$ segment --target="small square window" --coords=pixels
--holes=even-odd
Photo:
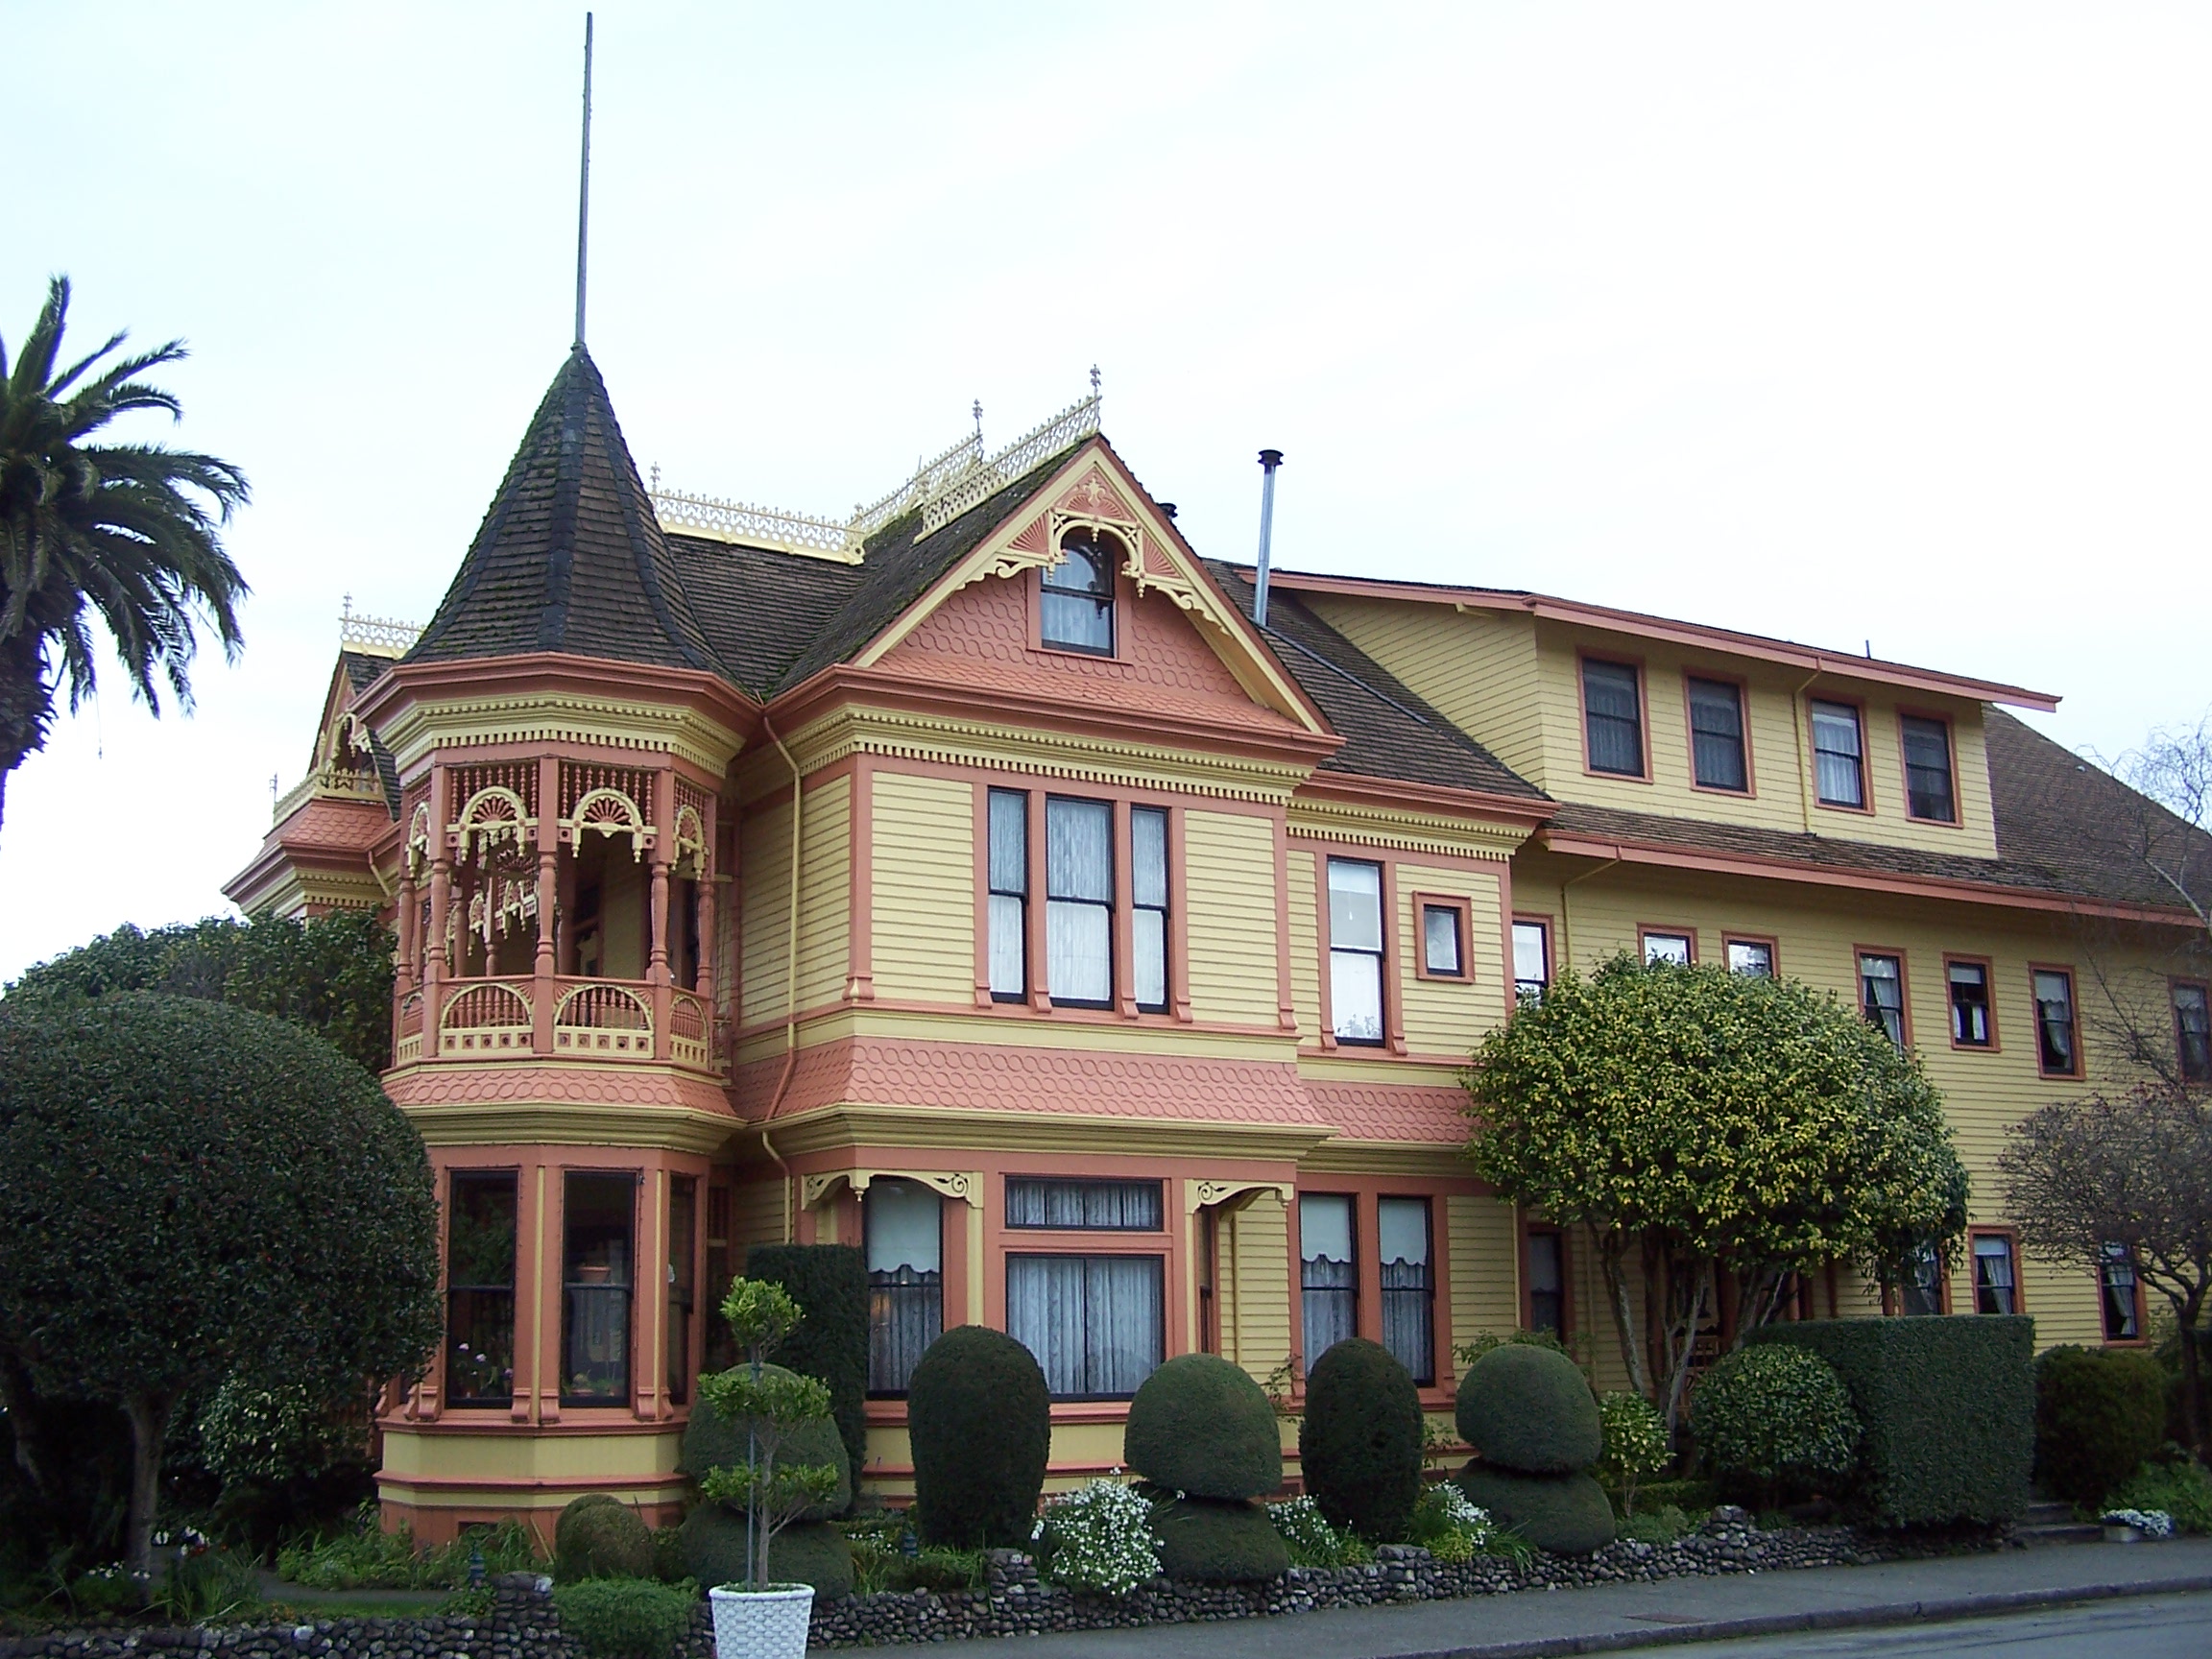
[[[1730,973],[1750,976],[1769,978],[1774,977],[1774,947],[1770,942],[1732,939],[1726,942],[1727,962]]]
[[[1419,978],[1467,980],[1473,975],[1468,956],[1470,906],[1462,900],[1416,895],[1414,900],[1420,924],[1420,952]]]
[[[1662,964],[1687,966],[1692,962],[1694,953],[1690,935],[1671,932],[1647,931],[1643,936],[1643,952],[1646,965]]]

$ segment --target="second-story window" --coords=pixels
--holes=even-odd
[[[2037,1018],[2039,1069],[2044,1075],[2072,1076],[2080,1073],[2078,1035],[2072,975],[2063,970],[2037,970],[2032,973],[2032,987]]]
[[[1861,952],[1859,960],[1863,1014],[1867,1021],[1878,1027],[1899,1047],[1905,1046],[1903,970],[1901,957],[1887,953]]]
[[[1645,767],[1639,672],[1633,665],[1586,658],[1581,664],[1588,760],[1591,771],[1636,777],[1644,777]]]
[[[1541,998],[1548,984],[1550,975],[1549,930],[1545,922],[1516,921],[1512,926],[1514,985],[1517,998]]]
[[[1028,795],[1020,791],[993,789],[988,792],[988,974],[991,995],[998,1000],[1022,1000],[1027,991]]]
[[[1061,543],[1062,561],[1041,572],[1040,638],[1046,647],[1109,657],[1115,654],[1114,597],[1115,570],[1114,541],[1088,530],[1070,531]]]
[[[1164,1013],[1168,1005],[1167,953],[1167,812],[1163,808],[1138,807],[1131,810],[1132,860],[1131,884],[1134,994],[1140,1010]]]
[[[1112,951],[1114,879],[1112,850],[1112,807],[1104,802],[1050,797],[1046,803],[1046,951],[1047,990],[1056,1005],[1109,1007],[1113,995]]]
[[[2198,1082],[2212,1081],[2212,999],[2202,984],[2185,983],[2174,985],[2172,992],[2179,1073],[2185,1081]]]
[[[1700,787],[1746,793],[1749,786],[1745,751],[1741,688],[1734,684],[1693,677],[1688,680],[1688,690],[1695,781]]]
[[[1954,961],[1946,966],[1952,1015],[1952,1039],[1955,1046],[1991,1046],[1994,1040],[1990,1010],[1988,970],[1985,964]]]
[[[1815,755],[1816,798],[1823,805],[1863,809],[1866,805],[1863,748],[1860,710],[1848,705],[1815,701],[1811,704],[1811,721]]]
[[[1334,1031],[1338,1042],[1380,1045],[1383,1039],[1382,1007],[1383,950],[1381,865],[1365,861],[1334,858],[1328,859],[1331,996]]]
[[[1957,823],[1957,807],[1953,783],[1950,728],[1946,722],[1933,718],[1907,716],[1901,718],[1909,816],[1939,823]]]
[[[2108,1241],[2103,1245],[2100,1258],[2100,1280],[2104,1335],[2107,1342],[2131,1342],[2142,1338],[2142,1322],[2137,1275],[2132,1252],[2126,1242]]]

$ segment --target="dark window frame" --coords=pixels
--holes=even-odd
[[[1692,788],[1742,798],[1754,798],[1756,793],[1749,728],[1747,683],[1742,678],[1706,671],[1684,671],[1685,714]],[[1733,736],[1737,763],[1743,781],[1740,785],[1710,782],[1705,779],[1700,761],[1698,711],[1698,688],[1703,686],[1725,690],[1732,696],[1737,730]]]
[[[1531,995],[1540,999],[1554,975],[1551,942],[1552,925],[1551,916],[1514,915],[1508,932],[1508,939],[1514,950],[1514,955],[1507,965],[1516,1002]],[[1543,975],[1533,982],[1523,979],[1520,974],[1518,956],[1518,928],[1532,927],[1538,931],[1541,943]]]
[[[445,1282],[445,1326],[439,1354],[444,1369],[445,1407],[455,1408],[511,1409],[515,1396],[515,1356],[520,1238],[521,1182],[518,1166],[488,1168],[459,1167],[448,1169],[442,1242]],[[474,1273],[465,1282],[454,1278],[455,1227],[462,1214],[462,1192],[465,1188],[492,1189],[503,1182],[513,1202],[514,1237],[510,1244],[507,1283]],[[505,1394],[464,1392],[455,1387],[456,1307],[474,1312],[479,1298],[490,1299],[489,1319],[469,1318],[466,1323],[472,1336],[488,1323],[494,1334],[501,1328],[497,1310],[499,1298],[505,1298],[506,1378],[509,1385]],[[500,1356],[493,1352],[486,1357],[495,1364]],[[469,1344],[460,1343],[472,1354],[481,1351]]]
[[[2070,965],[2032,963],[2028,966],[2031,1004],[2034,1020],[2038,1076],[2055,1079],[2081,1079],[2085,1074],[2076,974]],[[2067,1037],[2071,1052],[2071,1065],[2065,1070],[2055,1070],[2048,1064],[2051,1037],[2045,1016],[2042,981],[2045,976],[2063,978],[2066,987]]]
[[[1900,765],[1908,818],[1916,823],[1960,827],[1962,822],[1956,720],[1938,709],[1900,707],[1897,710]],[[1945,787],[1950,811],[1946,817],[1916,810],[1913,779],[1915,769],[1911,749],[1911,728],[1915,722],[1940,729],[1945,754]]]
[[[1854,945],[1853,960],[1858,985],[1861,1016],[1894,1040],[1901,1049],[1910,1050],[1913,1045],[1910,974],[1907,953],[1902,948],[1880,946]],[[1888,1033],[1887,1024],[1871,1016],[1866,992],[1867,977],[1863,964],[1869,957],[1895,962],[1899,1000],[1899,1032]]]
[[[1418,1387],[1434,1387],[1438,1374],[1437,1308],[1437,1235],[1434,1199],[1431,1194],[1383,1192],[1376,1195],[1376,1251],[1382,1344],[1405,1365]],[[1414,1286],[1391,1286],[1384,1277],[1391,1264],[1382,1258],[1381,1207],[1393,1203],[1419,1204],[1426,1235],[1426,1259],[1420,1265],[1424,1282]],[[1426,1351],[1426,1367],[1418,1367],[1391,1346],[1393,1298],[1416,1300],[1419,1312],[1412,1322],[1420,1332]],[[1356,1228],[1358,1205],[1354,1207]]]
[[[1871,816],[1874,812],[1872,783],[1868,759],[1868,722],[1866,707],[1863,700],[1836,697],[1807,698],[1806,725],[1809,753],[1812,764],[1812,788],[1815,805],[1820,808]],[[1847,710],[1853,718],[1857,740],[1856,763],[1860,800],[1854,803],[1825,796],[1821,780],[1821,757],[1839,753],[1820,748],[1817,715],[1823,709]]]
[[[2001,1052],[1995,997],[1996,977],[1991,958],[1946,953],[1943,958],[1947,1029],[1953,1049],[1992,1053]],[[1984,1000],[1984,1005],[1988,1035],[1986,1042],[1979,1043],[1960,1039],[1957,997],[1952,975],[1953,967],[1974,967],[1981,971]]]
[[[1647,782],[1652,781],[1649,724],[1649,706],[1645,666],[1642,659],[1599,654],[1586,651],[1577,653],[1576,682],[1580,710],[1584,772],[1591,776]],[[1588,669],[1594,665],[1627,671],[1631,679],[1636,707],[1634,729],[1639,766],[1635,771],[1597,764],[1592,735],[1593,718],[1619,721],[1620,715],[1594,716],[1591,709]]]
[[[1119,987],[1116,942],[1122,899],[1122,860],[1117,855],[1116,803],[1113,799],[1047,792],[1045,798],[1045,810],[1046,993],[1054,1008],[1113,1009]],[[1054,893],[1051,861],[1051,820],[1055,805],[1103,809],[1106,817],[1107,898],[1100,900],[1060,897]],[[1106,996],[1100,998],[1054,996],[1050,989],[1051,922],[1054,907],[1063,905],[1101,910],[1105,913]]]
[[[1647,941],[1653,938],[1685,940],[1687,948],[1686,965],[1695,965],[1699,959],[1696,928],[1664,925],[1638,925],[1638,959],[1645,967],[1652,966],[1654,960],[1650,954]]]
[[[1415,978],[1435,982],[1468,984],[1474,981],[1472,901],[1462,896],[1417,892],[1411,896],[1412,913],[1417,923],[1414,950]],[[1428,917],[1431,910],[1449,912],[1454,916],[1455,940],[1458,965],[1455,972],[1440,972],[1429,963]]]
[[[1167,1214],[1164,1184],[1159,1178],[1144,1178],[1011,1174],[1005,1177],[1001,1211],[1005,1231],[1027,1233],[1086,1233],[1157,1235],[1167,1232]],[[1147,1224],[1093,1221],[1066,1222],[1015,1220],[1014,1213],[1016,1188],[1112,1190],[1129,1192],[1149,1189],[1158,1219]],[[1050,1201],[1048,1192],[1045,1200],[1048,1208]]]
[[[1545,1328],[1539,1322],[1533,1268],[1528,1248],[1535,1239],[1542,1238],[1551,1240],[1555,1251],[1559,1286],[1554,1295],[1558,1305],[1556,1333],[1562,1341],[1567,1340],[1573,1329],[1574,1303],[1569,1240],[1564,1229],[1550,1223],[1528,1222],[1523,1227],[1522,1282],[1523,1321],[1526,1328],[1532,1330]]]
[[[1135,804],[1129,806],[1130,844],[1128,878],[1131,926],[1131,995],[1140,1013],[1168,1013],[1174,1002],[1173,944],[1173,921],[1174,819],[1168,807]],[[1136,822],[1146,814],[1159,820],[1161,854],[1160,882],[1161,899],[1156,905],[1139,898]],[[1154,914],[1158,915],[1161,995],[1159,1001],[1147,1001],[1138,997],[1140,957],[1144,946],[1138,935],[1137,918]]]
[[[2212,985],[2204,981],[2185,978],[2169,979],[2169,992],[2176,1036],[2177,1071],[2184,1082],[2197,1083],[2212,1082]],[[2181,993],[2185,991],[2195,991],[2199,999],[2199,1007],[2205,1019],[2205,1025],[2197,1034],[2196,1060],[2193,1065],[2189,1031],[2182,1022]]]
[[[2097,1267],[2102,1338],[2106,1346],[2147,1346],[2147,1308],[2141,1275],[2131,1246],[2114,1240],[2104,1245]],[[2132,1326],[2132,1333],[2114,1334],[2112,1316],[2115,1287],[2111,1269],[2116,1265],[2125,1266],[2129,1306],[2128,1323]]]
[[[1739,945],[1763,948],[1767,953],[1767,968],[1764,977],[1778,980],[1782,977],[1778,937],[1738,932],[1728,932],[1723,935],[1723,964],[1731,973],[1747,972],[1736,968],[1732,958],[1733,949]]]
[[[563,1409],[633,1409],[638,1391],[637,1253],[643,1183],[638,1169],[568,1167],[562,1170],[561,1263],[563,1292],[559,1358],[560,1403]],[[630,1190],[630,1226],[626,1256],[631,1268],[625,1281],[571,1279],[574,1219],[571,1213],[574,1184],[580,1179],[628,1183]],[[599,1292],[604,1305],[613,1306],[613,1298],[603,1293],[620,1288],[624,1329],[623,1393],[573,1393],[571,1361],[576,1346],[575,1318],[580,1306],[578,1295]]]
[[[1984,1312],[2019,1314],[2025,1312],[2024,1287],[2022,1282],[2019,1241],[2013,1229],[1991,1227],[1971,1229],[1969,1236],[1967,1258],[1975,1313]],[[2010,1277],[2009,1292],[2012,1305],[2010,1309],[1984,1310],[1983,1306],[1984,1294],[1981,1265],[1984,1256],[1979,1246],[1985,1240],[2001,1240],[2006,1246],[2005,1256]]]

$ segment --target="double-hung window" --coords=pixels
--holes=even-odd
[[[1355,1212],[1353,1197],[1339,1194],[1301,1193],[1298,1199],[1301,1274],[1301,1298],[1306,1371],[1310,1374],[1314,1363],[1335,1343],[1357,1334],[1357,1262],[1354,1244]]]
[[[868,1392],[875,1397],[903,1397],[915,1365],[943,1329],[942,1199],[936,1191],[917,1181],[878,1177],[866,1190],[863,1212],[866,1260],[870,1292],[870,1348]]]
[[[1591,771],[1642,778],[1645,774],[1640,673],[1633,665],[1587,658],[1581,664],[1588,764]]]
[[[1815,701],[1811,704],[1811,721],[1815,757],[1816,799],[1823,805],[1860,809],[1867,806],[1861,711],[1851,705]]]
[[[1417,1384],[1428,1386],[1435,1382],[1434,1306],[1434,1277],[1431,1257],[1431,1205],[1425,1197],[1383,1197],[1378,1200],[1378,1258],[1383,1346],[1407,1368]]]
[[[1939,719],[1908,715],[1901,718],[1909,816],[1932,822],[1957,823],[1957,805],[1953,781],[1951,733],[1948,723]]]
[[[1535,1331],[1546,1331],[1563,1338],[1566,1333],[1566,1277],[1563,1236],[1557,1231],[1530,1231],[1526,1237],[1526,1247],[1528,1327]]]
[[[2013,1314],[2019,1311],[2014,1254],[2010,1238],[2006,1235],[1981,1234],[1974,1237],[1972,1246],[1977,1313],[1988,1314]]]
[[[690,1331],[696,1301],[696,1266],[697,1180],[689,1176],[670,1177],[665,1281],[664,1357],[668,1393],[673,1404],[685,1404],[687,1399],[690,1376]]]
[[[1467,980],[1472,976],[1469,959],[1471,906],[1465,900],[1415,896],[1420,922],[1420,976],[1429,979]]]
[[[1550,981],[1549,925],[1538,921],[1515,921],[1512,925],[1513,969],[1516,997],[1523,999],[1541,998]]]
[[[1862,1012],[1868,1022],[1883,1030],[1892,1043],[1901,1048],[1906,1046],[1905,1005],[1902,957],[1892,954],[1862,951],[1859,956]]]
[[[2037,1023],[2039,1070],[2045,1076],[2078,1076],[2080,1070],[2072,974],[2060,969],[2036,969],[2032,974]]]
[[[1693,775],[1697,785],[1704,788],[1747,793],[1749,779],[1744,741],[1742,687],[1732,683],[1693,677],[1688,680],[1688,696],[1692,736]]]
[[[1028,796],[1026,792],[993,788],[987,793],[988,874],[988,980],[993,999],[1016,1001],[1025,998],[1027,988],[1028,840]]]
[[[2203,984],[2182,983],[2173,986],[2172,997],[2177,1049],[2178,1070],[2184,1081],[2197,1082],[2212,1081],[2212,999]]]
[[[1112,805],[1107,802],[1052,797],[1046,800],[1046,949],[1047,991],[1056,1005],[1110,1007],[1113,996],[1112,945],[1115,878],[1112,850]]]
[[[1942,1313],[1943,1261],[1937,1245],[1933,1239],[1923,1241],[1909,1251],[1899,1272],[1900,1312],[1906,1315],[1935,1315]]]
[[[2100,1279],[2104,1336],[2107,1342],[2135,1341],[2142,1337],[2141,1308],[2136,1268],[2131,1249],[2125,1242],[2109,1241],[2103,1245],[2100,1257]]]
[[[516,1292],[517,1178],[514,1172],[457,1171],[452,1175],[447,1221],[445,1392],[447,1405],[506,1407],[512,1402]]]
[[[1131,897],[1134,993],[1140,1010],[1165,1013],[1168,1004],[1167,946],[1168,925],[1167,812],[1158,807],[1134,807],[1130,815],[1132,846]]]
[[[1693,937],[1684,933],[1647,930],[1642,934],[1643,955],[1647,966],[1662,964],[1687,967],[1694,959]]]
[[[1954,1046],[1988,1047],[1994,1045],[1994,1032],[1991,1015],[1989,974],[1986,963],[1955,961],[1946,964]]]
[[[1164,1358],[1166,1318],[1163,1253],[1009,1253],[1006,1258],[1007,1330],[1035,1355],[1055,1399],[1121,1399],[1131,1397]],[[1006,1182],[1008,1230],[1161,1234],[1166,1224],[1159,1182],[1012,1178]]]
[[[631,1395],[631,1324],[637,1177],[630,1172],[595,1173],[569,1171],[565,1177],[564,1320],[561,1399],[565,1406],[628,1405]]]
[[[1381,1045],[1383,1040],[1383,941],[1381,864],[1331,857],[1326,863],[1329,892],[1331,1000],[1334,1033],[1339,1043]]]
[[[1724,942],[1728,968],[1731,973],[1748,976],[1773,978],[1775,971],[1773,943],[1767,941],[1730,939]]]
[[[1114,607],[1116,545],[1112,539],[1083,529],[1070,532],[1061,542],[1062,561],[1043,572],[1040,581],[1040,639],[1046,647],[1106,657],[1115,655]]]

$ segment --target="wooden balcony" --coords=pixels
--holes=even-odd
[[[394,1066],[426,1062],[469,1062],[534,1056],[619,1063],[668,1063],[714,1076],[722,1070],[714,1052],[711,1014],[705,1000],[690,991],[645,981],[551,976],[459,978],[406,993],[396,1000]],[[434,1022],[426,1016],[432,996],[438,1011]]]

